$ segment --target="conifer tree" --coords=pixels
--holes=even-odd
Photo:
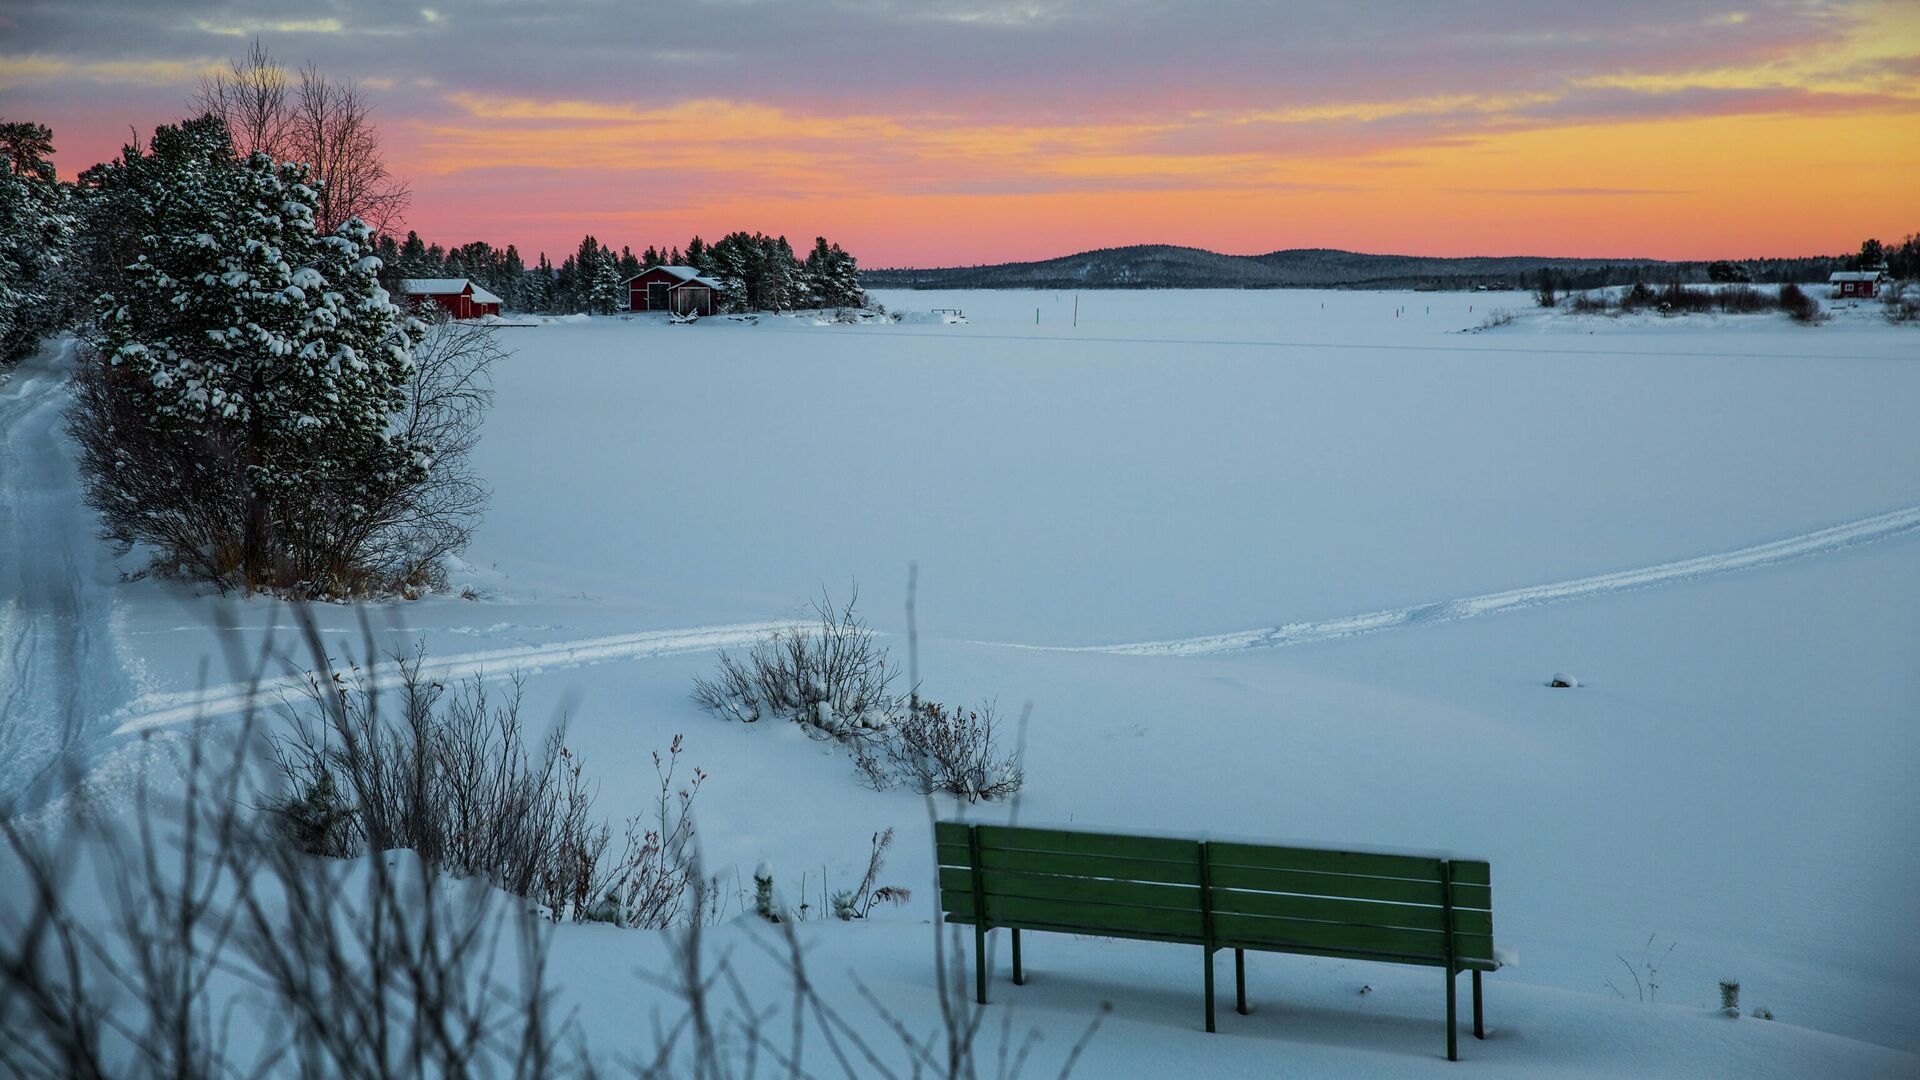
[[[439,268],[430,264],[426,245],[415,231],[409,230],[405,239],[399,249],[399,268],[403,276],[413,278],[436,277]]]
[[[422,475],[432,448],[412,445],[394,432],[421,327],[401,314],[377,283],[372,229],[354,218],[326,237],[314,230],[318,200],[302,166],[275,164],[263,154],[237,159],[224,121],[208,117],[157,130],[147,153],[132,147],[99,177],[118,208],[131,213],[140,243],[121,290],[99,297],[89,342],[99,367],[93,390],[110,398],[75,420],[90,501],[101,512],[109,534],[127,543],[154,543],[224,585],[289,587],[326,592],[353,588],[353,555],[366,508]],[[136,472],[122,467],[129,447],[170,467]]]
[[[37,123],[0,123],[0,251],[0,366],[9,364],[35,351],[41,339],[67,323],[69,289],[66,268],[75,230],[70,188],[58,181],[49,158],[53,151],[51,129]]]

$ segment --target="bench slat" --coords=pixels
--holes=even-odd
[[[1453,860],[1451,864],[1451,880],[1457,885],[1464,884],[1482,886],[1490,886],[1490,867],[1486,861],[1474,860]]]
[[[1186,886],[1095,878],[1012,873],[990,870],[983,875],[983,889],[987,895],[1067,900],[1129,906],[1199,911],[1199,889]],[[947,867],[939,871],[939,882],[943,890],[972,891],[972,876],[969,870]]]
[[[1445,962],[1444,934],[1434,932],[1281,919],[1241,915],[1215,915],[1215,941],[1222,945],[1269,951],[1293,951],[1301,947],[1345,950],[1373,954],[1375,959],[1409,957]],[[1489,936],[1455,933],[1455,962],[1492,961],[1492,940]]]
[[[1430,882],[1305,871],[1215,866],[1211,873],[1216,887],[1340,898],[1438,906],[1441,901],[1441,884],[1437,881]],[[1485,885],[1454,885],[1454,907],[1484,910],[1490,909],[1490,888]]]
[[[1182,862],[1029,851],[1010,851],[983,847],[981,858],[985,869],[1185,885],[1199,885],[1196,845],[1191,847],[1187,858]],[[944,867],[968,868],[972,863],[965,845],[940,844],[937,848],[938,864]]]
[[[1188,938],[1156,932],[1145,932],[1111,928],[1092,929],[1074,925],[1052,924],[1037,920],[1019,922],[1019,928],[1027,930],[1063,933],[1089,937],[1109,938],[1183,944],[1201,944],[1200,937]],[[970,915],[957,914],[945,914],[943,920],[947,924],[970,926],[974,923]]]
[[[1202,920],[1198,910],[1183,911],[1004,896],[988,896],[986,900],[986,913],[991,926],[1072,928],[1072,932],[1100,935],[1118,931],[1155,935],[1170,940],[1198,943],[1202,937]],[[974,916],[976,912],[971,894],[942,892],[942,911],[953,915]]]
[[[1210,847],[1213,865],[1217,867],[1235,866],[1280,870],[1309,871],[1438,882],[1440,878],[1440,860],[1436,858],[1234,843],[1212,843]]]
[[[1438,932],[1446,928],[1446,914],[1441,907],[1361,901],[1335,898],[1215,889],[1211,902],[1216,912],[1284,918],[1316,920],[1362,926],[1390,927]],[[1489,912],[1456,909],[1452,916],[1456,932],[1491,934],[1491,917]]]
[[[1219,944],[1257,948],[1312,946],[1371,952],[1386,956],[1441,957],[1445,955],[1443,935],[1436,932],[1218,913],[1215,917],[1215,937]]]
[[[1190,860],[1194,857],[1198,842],[1189,840],[1092,832],[1076,832],[1063,830],[981,825],[978,829],[982,849],[1038,851],[1169,861]]]

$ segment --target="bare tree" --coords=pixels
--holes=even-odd
[[[244,58],[230,61],[229,71],[202,78],[194,102],[203,113],[213,114],[225,120],[233,136],[237,152],[243,156],[262,152],[277,160],[288,160],[291,147],[291,118],[287,89],[288,81],[285,69],[275,61],[257,37]]]
[[[381,153],[380,135],[367,100],[355,82],[331,80],[311,64],[302,68],[297,83],[257,38],[243,58],[231,62],[229,70],[203,79],[194,98],[195,106],[228,122],[238,154],[265,153],[276,161],[295,161],[307,165],[319,191],[320,209],[315,226],[327,234],[356,216],[380,232],[391,232],[399,223],[412,195],[407,185],[391,175]]]
[[[411,198],[409,187],[391,175],[382,157],[379,131],[373,121],[368,102],[354,81],[332,81],[310,64],[303,67],[292,110],[291,151],[295,159],[308,165],[312,177],[319,182],[320,214],[316,226],[327,233],[355,216],[384,234],[398,224]]]
[[[492,401],[491,368],[506,355],[492,326],[451,320],[442,309],[421,309],[428,331],[413,351],[414,376],[405,388],[406,401],[394,422],[409,443],[429,448],[432,460],[416,482],[394,487],[374,506],[361,505],[340,520],[354,523],[340,532],[336,562],[364,567],[383,588],[442,588],[441,571],[444,559],[465,547],[486,508],[489,492],[470,466],[469,455],[479,438],[481,423]]]

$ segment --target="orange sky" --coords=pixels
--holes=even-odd
[[[779,41],[665,54],[651,38],[628,40],[660,74],[576,75],[566,49],[626,31],[569,22],[567,7],[476,45],[442,36],[465,16],[451,4],[388,24],[337,3],[338,17],[239,19],[165,5],[146,41],[166,48],[93,55],[79,39],[62,45],[60,24],[0,19],[1,114],[53,123],[67,174],[111,154],[128,131],[179,117],[194,81],[257,33],[289,64],[311,57],[332,73],[360,79],[379,103],[392,164],[416,192],[408,224],[442,244],[482,238],[559,256],[589,230],[614,246],[676,243],[737,228],[840,240],[871,266],[957,264],[1043,257],[1137,242],[1180,243],[1239,253],[1319,246],[1416,254],[1522,254],[1688,258],[1829,253],[1920,228],[1920,3],[1651,5],[1639,15],[1523,23],[1519,10],[1441,37],[1408,41],[1375,18],[1289,32],[1293,19],[1166,27],[1168,62],[1111,26],[1138,8],[1123,4],[1076,23],[1094,5],[981,3],[979,19],[928,28],[908,11],[870,5],[873,46],[829,71],[796,76],[736,67]],[[436,41],[455,41],[472,55],[408,65]],[[1020,55],[994,71],[995,50],[1052,49],[1053,68]],[[719,2],[710,17],[753,18],[763,8]],[[1259,31],[1290,52],[1263,70]],[[837,37],[812,47],[831,59]]]

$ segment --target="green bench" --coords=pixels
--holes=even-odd
[[[1488,863],[1433,855],[1392,854],[941,821],[935,827],[941,909],[947,922],[974,926],[977,998],[986,1004],[985,932],[997,928],[1011,929],[1013,983],[1022,985],[1021,929],[1200,945],[1204,950],[1206,1031],[1214,1032],[1214,953],[1234,950],[1237,1010],[1246,1014],[1245,955],[1247,949],[1436,967],[1447,973],[1447,1058],[1458,1061],[1455,1013],[1456,975],[1472,972],[1474,1035],[1484,1039],[1480,973],[1495,970]]]

